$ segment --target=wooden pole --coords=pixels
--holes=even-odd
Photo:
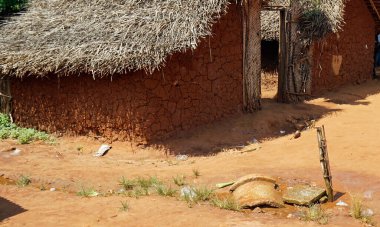
[[[11,112],[11,100],[12,98],[10,94],[10,81],[9,77],[2,77],[4,78],[0,78],[0,113],[10,114]]]
[[[253,112],[261,109],[261,28],[260,17],[261,1],[257,0],[244,0],[243,3],[243,72],[243,100],[244,110],[247,112]]]
[[[279,61],[279,73],[278,84],[277,101],[280,102],[286,102],[287,100],[287,90],[286,86],[287,82],[286,78],[287,74],[287,51],[286,30],[286,9],[281,9],[280,12],[280,36]]]
[[[325,182],[327,195],[330,202],[333,202],[334,200],[333,190],[332,185],[332,177],[330,167],[328,154],[327,147],[327,143],[326,139],[324,126],[320,127],[317,127],[317,136],[318,140],[320,157],[320,161],[323,173],[324,180]]]

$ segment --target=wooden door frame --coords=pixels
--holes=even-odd
[[[288,90],[287,85],[288,67],[289,63],[288,58],[288,34],[287,36],[289,30],[287,20],[288,12],[289,8],[282,6],[266,6],[262,8],[262,11],[278,11],[280,14],[280,20],[279,43],[279,49],[278,56],[279,58],[278,75],[277,102],[287,102],[288,100],[287,94]]]

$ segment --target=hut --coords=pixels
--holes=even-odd
[[[374,36],[375,20],[363,0],[352,0],[347,3],[347,21],[342,33],[331,34],[339,29],[343,20],[340,8],[327,12],[331,7],[345,0],[322,0],[322,8],[311,7],[314,0],[307,0],[291,7],[278,6],[270,0],[261,1],[253,0],[244,1],[228,0],[153,0],[119,0],[115,1],[101,0],[30,0],[26,11],[6,19],[0,26],[0,110],[11,113],[14,121],[22,126],[33,127],[50,132],[61,132],[66,134],[102,136],[114,140],[127,140],[146,142],[169,137],[179,131],[202,125],[241,111],[251,112],[261,108],[261,36],[260,9],[280,10],[282,17],[286,11],[288,23],[277,23],[287,30],[287,45],[280,61],[286,87],[280,87],[286,96],[283,100],[290,102],[302,101],[299,97],[308,95],[313,80],[313,87],[320,88],[330,85],[330,72],[336,72],[331,68],[332,60],[343,59],[343,64],[334,80],[347,82],[359,77],[343,74],[352,69],[345,64],[355,64],[363,80],[372,60],[367,57],[373,53],[373,43],[369,43],[369,36]],[[364,48],[360,61],[349,59],[355,51],[360,51]],[[299,32],[299,26],[290,26],[294,22],[303,23],[303,31]],[[355,29],[362,33],[362,38],[353,38]],[[351,19],[351,11],[360,17]],[[270,37],[277,37],[279,33],[274,32]],[[357,40],[351,45],[347,44],[352,39]],[[361,66],[357,62],[370,61]],[[311,15],[309,8],[315,9]],[[312,34],[311,38],[304,34]]]
[[[242,111],[246,100],[243,87],[244,79],[243,59],[245,58],[242,34],[244,33],[242,4],[227,0],[191,0],[187,1],[167,0],[143,1],[139,0],[121,1],[95,0],[53,0],[49,1],[37,0],[30,0],[26,11],[7,19],[0,27],[0,73],[3,77],[2,85],[7,84],[10,92],[1,97],[12,97],[12,115],[15,122],[26,127],[33,127],[51,132],[61,132],[67,134],[101,136],[115,140],[131,140],[144,142],[168,137],[178,131],[187,129],[214,121],[228,115]],[[260,9],[260,1],[254,1],[249,9],[256,12],[249,24],[253,24]],[[259,34],[260,28],[256,26],[256,33]]]
[[[326,20],[330,20],[333,32],[314,38],[310,45],[309,58],[310,71],[307,73],[308,77],[309,88],[297,91],[298,94],[308,96],[320,93],[324,91],[333,89],[345,84],[358,83],[371,79],[373,74],[374,66],[375,34],[379,32],[380,14],[378,13],[380,5],[371,0],[330,1],[321,1],[321,10],[326,12]],[[279,39],[280,23],[280,16],[278,11],[262,11],[262,39],[267,42],[277,43]],[[283,6],[287,8],[291,7],[292,2],[284,0],[272,1],[272,4]],[[273,64],[277,64],[272,58],[262,60]],[[298,27],[300,30],[301,25],[299,21]],[[308,33],[313,33],[310,29]]]

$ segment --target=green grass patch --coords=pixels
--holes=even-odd
[[[89,188],[81,187],[81,188],[77,193],[78,196],[87,197],[95,197],[99,195],[99,194],[95,189],[91,188]]]
[[[175,197],[177,193],[177,190],[174,189],[169,186],[169,187],[164,185],[160,185],[156,187],[156,188],[158,195],[164,196],[167,197]]]
[[[15,13],[24,9],[26,5],[27,1],[25,0],[0,0],[0,16],[6,15],[8,14]]]
[[[131,180],[124,177],[124,176],[120,179],[119,183],[120,187],[121,185],[123,189],[127,191],[129,190],[133,190],[136,185],[136,181],[135,180]]]
[[[30,143],[34,141],[43,141],[51,143],[53,143],[55,139],[47,133],[43,132],[30,128],[26,128],[18,127],[16,124],[12,123],[8,115],[2,114],[0,112],[0,139],[4,140],[5,139],[16,139],[21,144],[26,144]]]
[[[196,195],[194,200],[197,202],[202,202],[207,201],[212,199],[214,195],[214,191],[213,190],[206,187],[201,187],[199,188],[195,188],[194,191]]]

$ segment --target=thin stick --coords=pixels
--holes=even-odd
[[[330,167],[328,154],[327,147],[327,143],[326,139],[324,126],[320,127],[317,127],[317,134],[319,147],[320,157],[320,161],[323,173],[324,180],[325,182],[327,195],[330,202],[333,202],[334,198],[333,193],[332,183],[332,179]]]

